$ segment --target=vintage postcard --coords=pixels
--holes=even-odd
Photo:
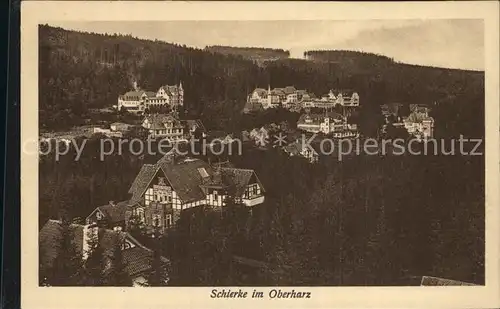
[[[497,2],[318,3],[292,2],[179,2],[31,1],[22,3],[21,56],[22,126],[22,308],[291,308],[496,308],[500,307],[499,262],[499,6]]]

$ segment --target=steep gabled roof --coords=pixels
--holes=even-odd
[[[146,120],[151,124],[150,128],[153,129],[163,129],[165,128],[165,124],[170,123],[172,123],[174,127],[178,128],[182,127],[180,120],[173,116],[174,115],[166,114],[153,114],[155,115],[150,115],[145,117],[145,121]]]
[[[135,202],[140,200],[143,193],[146,189],[148,185],[156,173],[157,169],[155,165],[148,164],[144,164],[136,177],[133,182],[128,192],[128,193],[132,195],[130,202]]]
[[[288,86],[283,89],[284,93],[288,95],[289,94],[295,93],[297,91],[295,87],[293,86]]]
[[[194,159],[192,160],[187,160],[179,163],[169,164],[160,164],[160,167],[171,185],[173,190],[177,193],[180,199],[184,202],[190,202],[200,200],[206,197],[200,187],[203,181],[199,169],[204,168],[208,175],[212,175],[212,170],[209,164],[201,160]]]
[[[130,92],[126,92],[123,96],[124,97],[130,97],[139,98],[143,95],[144,91],[128,91]]]
[[[135,203],[139,201],[158,171],[161,170],[173,189],[177,194],[182,202],[187,203],[204,199],[206,196],[202,188],[214,175],[214,170],[211,165],[202,160],[196,159],[187,159],[177,162],[167,154],[154,165],[146,165],[142,168],[129,191],[133,196],[129,203]],[[254,171],[249,169],[239,169],[230,167],[230,163],[224,163],[219,166],[222,172],[223,186],[235,186],[238,194],[242,194],[245,187],[249,182],[252,176],[255,176],[256,180],[260,185],[263,188],[261,183]]]
[[[247,185],[249,185],[253,175],[256,181],[260,186],[262,191],[265,192],[265,190],[262,184],[257,176],[254,171],[250,169],[228,168],[221,168],[223,179],[229,182],[228,185],[234,185],[236,190],[236,195],[242,195]]]
[[[152,257],[152,251],[145,247],[134,238],[127,233],[123,232],[106,229],[99,229],[98,233],[99,237],[99,241],[106,255],[111,256],[115,247],[116,242],[120,237],[122,241],[126,239],[129,242],[134,243],[134,248],[123,249],[123,258],[128,272],[131,277],[150,270],[150,260]],[[42,253],[40,257],[40,262],[47,266],[51,266],[58,253],[57,245],[61,236],[61,222],[56,220],[48,220],[39,233],[39,242]],[[83,243],[84,225],[72,224],[69,226],[73,233],[73,242],[78,253],[83,253]],[[165,263],[169,260],[162,258]]]
[[[89,216],[93,215],[96,211],[100,211],[111,224],[124,221],[125,219],[125,209],[126,211],[128,205],[130,204],[129,201],[123,201],[113,205],[109,204],[97,207]]]
[[[257,88],[252,92],[256,93],[255,92],[260,96],[267,94],[267,90],[266,90],[262,88]]]
[[[454,280],[435,277],[427,276],[423,276],[421,282],[421,286],[474,286],[475,284]]]
[[[418,112],[414,111],[416,112],[412,112],[409,116],[404,119],[404,121],[408,122],[417,123],[421,123],[424,121],[434,121],[434,119],[426,114],[427,113]]]
[[[167,94],[171,95],[175,95],[179,93],[180,91],[180,87],[177,85],[163,85],[165,86],[161,86],[160,89],[163,89]]]

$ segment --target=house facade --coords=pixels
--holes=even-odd
[[[430,110],[428,107],[420,105],[413,105],[414,104],[410,105],[410,116],[403,118],[404,126],[408,133],[418,138],[432,138],[434,133],[434,119],[428,115]]]
[[[166,103],[162,98],[156,98],[156,94],[153,92],[144,91],[140,90],[133,90],[135,91],[130,91],[118,97],[118,103],[117,108],[120,112],[120,110],[125,109],[132,113],[143,113],[147,107],[147,102],[151,101],[161,100],[165,105]]]
[[[86,224],[95,224],[101,227],[117,231],[125,230],[125,210],[129,205],[128,201],[124,201],[116,203],[114,201],[110,201],[107,205],[100,206],[96,208],[93,212],[89,214],[85,220]]]
[[[128,192],[132,195],[124,217],[127,225],[132,217],[149,228],[158,227],[162,232],[174,227],[182,211],[200,206],[223,207],[227,205],[229,198],[233,198],[236,203],[240,203],[249,207],[264,203],[264,188],[253,170],[228,167],[214,167],[200,159],[178,158],[173,154],[169,153],[155,164],[144,164]]]
[[[360,101],[359,94],[356,92],[349,90],[330,90],[328,97],[337,104],[346,107],[357,107],[360,105]]]
[[[157,92],[140,90],[134,83],[134,90],[119,96],[117,108],[119,110],[125,109],[130,112],[135,113],[143,113],[152,107],[159,107],[167,105],[173,108],[184,105],[184,90],[181,83],[178,85],[167,85],[160,87]]]
[[[171,114],[167,115],[163,114],[153,114],[145,117],[142,124],[142,127],[148,130],[150,136],[154,138],[163,138],[173,142],[183,140],[184,138],[184,126],[175,114]]]
[[[314,148],[310,147],[309,147],[303,143],[297,140],[298,141],[296,141],[285,146],[283,149],[289,156],[297,156],[302,157],[306,159],[311,163],[315,163],[318,162],[319,158],[319,154]]]
[[[294,108],[304,100],[308,100],[310,97],[305,90],[299,90],[292,86],[287,86],[283,88],[277,88],[271,89],[270,84],[267,90],[260,88],[256,88],[253,92],[248,95],[247,100],[246,111],[254,110],[258,110],[257,105],[264,109],[282,107],[289,109]]]
[[[182,81],[177,85],[169,85],[161,86],[157,92],[156,95],[157,97],[162,98],[171,106],[173,107],[178,106],[183,106],[184,104],[184,90],[182,85]]]

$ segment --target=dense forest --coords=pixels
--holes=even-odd
[[[231,55],[240,56],[244,59],[253,60],[256,64],[261,65],[268,61],[272,61],[280,59],[286,59],[290,57],[290,52],[282,49],[261,48],[253,47],[240,47],[224,46],[215,45],[211,46],[207,46],[204,50],[209,52],[218,53],[226,55]]]
[[[105,35],[72,31],[41,25],[39,29],[40,66],[39,83],[40,124],[42,129],[59,130],[83,123],[91,118],[89,109],[101,109],[116,104],[117,96],[131,89],[134,80],[144,89],[155,90],[162,85],[183,82],[187,116],[200,117],[208,128],[225,129],[229,126],[237,127],[243,117],[241,113],[248,94],[256,87],[282,87],[293,84],[297,89],[305,89],[318,95],[326,94],[330,89],[343,88],[353,89],[360,94],[362,108],[361,113],[369,119],[374,113],[378,113],[380,104],[395,102],[406,104],[435,104],[436,122],[447,126],[438,125],[446,136],[467,135],[484,136],[484,72],[469,71],[427,67],[397,63],[384,56],[348,51],[328,51],[328,57],[336,60],[328,63],[296,59],[284,59],[268,62],[262,67],[240,56],[219,54],[180,45],[113,34]]]
[[[321,157],[319,164],[310,164],[300,158],[291,158],[274,149],[264,151],[250,148],[241,155],[229,158],[236,166],[255,170],[266,190],[266,202],[253,210],[235,208],[233,212],[222,217],[203,212],[184,216],[177,231],[165,238],[166,253],[174,265],[171,284],[182,285],[289,285],[298,284],[321,285],[383,285],[400,284],[410,277],[428,275],[484,284],[484,156],[366,156],[352,156],[339,162],[335,157]],[[115,105],[118,95],[130,89],[134,80],[144,89],[156,90],[160,85],[183,82],[187,115],[202,118],[207,128],[235,132],[273,122],[288,121],[293,127],[298,115],[282,110],[246,115],[240,114],[248,94],[254,87],[281,87],[290,85],[324,95],[331,88],[356,89],[362,101],[358,122],[365,136],[376,132],[380,116],[379,105],[392,102],[430,104],[436,124],[436,136],[450,138],[462,134],[468,137],[484,137],[484,73],[400,64],[382,56],[352,52],[329,52],[329,62],[285,59],[268,62],[262,67],[240,56],[228,55],[157,41],[142,40],[129,36],[82,33],[41,25],[40,30],[40,125],[44,130],[63,130],[93,119],[92,111]],[[56,161],[53,153],[40,157],[39,182],[40,186],[39,221],[41,227],[48,218],[58,218],[62,209],[73,217],[85,217],[96,207],[114,201],[127,200],[127,191],[143,163],[154,163],[156,157],[134,155],[127,151],[108,156],[102,162],[98,155],[99,135],[87,141],[81,158],[76,162],[74,152]],[[226,266],[234,254],[273,264],[276,271],[262,270],[251,278],[239,275]]]
[[[183,285],[246,284],[250,285],[299,284],[324,285],[380,285],[403,284],[413,276],[430,275],[484,284],[484,156],[372,156],[364,155],[347,157],[341,161],[334,157],[322,157],[318,164],[310,164],[300,158],[291,158],[274,149],[266,151],[249,148],[244,150],[242,156],[233,156],[229,159],[239,167],[255,169],[266,190],[266,202],[251,211],[247,208],[238,208],[228,217],[221,218],[211,213],[201,213],[180,221],[178,230],[166,238],[165,253],[174,265],[171,284]],[[42,157],[40,167],[40,228],[49,217],[57,217],[62,209],[69,212],[72,217],[86,217],[96,206],[127,199],[127,191],[143,163],[154,163],[155,157],[136,156],[128,152],[107,156],[103,162],[95,154],[99,140],[89,140],[79,161],[74,162],[74,154],[63,157],[56,163],[53,154]],[[266,262],[287,272],[287,277],[267,271],[250,278],[217,269],[227,267],[226,261],[232,254]]]

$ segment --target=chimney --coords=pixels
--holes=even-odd
[[[137,81],[133,81],[133,87],[135,91],[138,91],[138,88]]]
[[[98,227],[96,223],[92,223],[83,226],[83,233],[82,252],[82,256],[85,261],[88,258],[89,254],[92,249],[91,246],[97,242],[98,240]]]

